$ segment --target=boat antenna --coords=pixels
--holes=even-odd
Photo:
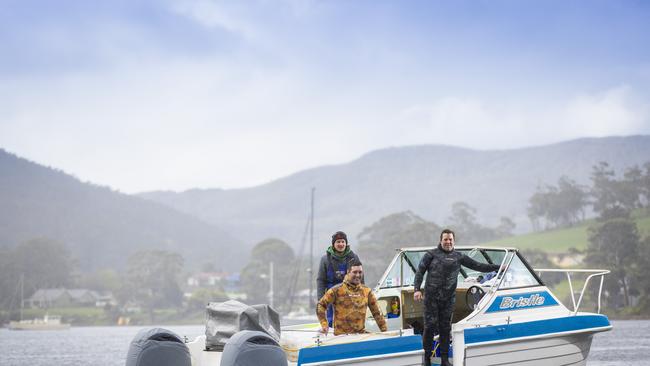
[[[293,276],[290,285],[287,289],[287,293],[286,298],[290,299],[289,300],[289,306],[287,312],[290,313],[293,308],[294,296],[295,290],[297,286],[298,280],[304,270],[303,265],[303,261],[305,248],[307,240],[307,235],[309,230],[310,224],[310,215],[308,212],[305,222],[305,227],[303,233],[299,252],[297,258],[298,258],[298,262],[295,268]]]
[[[309,284],[308,307],[312,310],[315,303],[312,298],[313,290],[313,277],[312,273],[313,259],[313,227],[314,213],[313,215],[314,207],[314,192],[315,188],[312,188],[311,193],[311,203],[310,210],[307,215],[306,222],[301,242],[300,249],[297,256],[298,262],[295,268],[293,276],[287,288],[287,297],[289,300],[289,304],[287,312],[291,312],[293,308],[294,295],[298,282],[298,280],[304,270],[303,267],[304,250],[307,242],[307,235],[311,232],[309,263],[309,268],[306,268],[310,275]]]

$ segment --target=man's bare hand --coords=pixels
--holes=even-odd
[[[415,291],[414,294],[414,300],[417,301],[421,301],[424,297],[421,291]]]
[[[327,325],[323,326],[321,326],[320,332],[326,335],[327,335],[329,328],[329,326]]]

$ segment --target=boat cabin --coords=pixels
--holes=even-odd
[[[497,277],[495,272],[489,273],[477,272],[463,266],[459,272],[456,293],[456,301],[452,319],[452,323],[456,323],[474,311],[478,302],[488,290],[500,284],[500,288],[508,288],[544,285],[541,280],[525,260],[516,250],[474,247],[470,248],[457,247],[455,250],[467,255],[474,260],[484,263],[505,265],[504,259],[511,263],[505,275],[505,280],[501,282],[502,276]],[[415,274],[419,263],[424,255],[430,248],[407,248],[400,249],[387,268],[374,290],[382,313],[386,316],[389,330],[406,329],[413,329],[415,333],[421,333],[423,325],[422,318],[424,303],[413,300]],[[376,325],[370,316],[367,323],[367,328],[376,330]]]
[[[564,360],[576,359],[579,363],[584,362],[593,333],[612,329],[606,317],[599,315],[603,276],[610,271],[599,270],[533,269],[516,248],[456,247],[456,250],[479,262],[501,265],[499,272],[481,273],[462,266],[457,279],[456,300],[452,318],[452,348],[464,350],[464,356],[454,355],[455,362],[464,361],[466,365],[485,364],[493,351],[495,342],[506,344],[513,349],[519,349],[519,339],[541,339],[557,333],[578,334],[577,338],[555,339],[561,345],[573,344],[552,357]],[[423,311],[424,301],[417,302],[413,300],[415,274],[421,259],[431,247],[399,249],[374,289],[381,310],[387,319],[388,330],[412,331],[416,334],[421,334],[423,327]],[[573,310],[568,309],[546,286],[540,277],[543,272],[559,272],[566,273],[570,289]],[[596,314],[578,312],[589,281],[595,277],[601,279],[598,291],[598,309]],[[582,272],[588,274],[577,302],[571,281],[571,273]],[[370,313],[365,328],[373,332],[379,331]],[[567,356],[579,348],[587,351],[579,356]],[[527,344],[520,349],[530,349],[531,345]],[[542,342],[540,348],[549,346]]]

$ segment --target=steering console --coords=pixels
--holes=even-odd
[[[475,285],[468,288],[466,292],[465,297],[466,303],[468,310],[473,311],[481,299],[485,295],[485,291],[479,286]]]

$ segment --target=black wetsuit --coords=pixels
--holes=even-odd
[[[437,248],[427,251],[420,262],[415,276],[414,289],[419,292],[426,271],[427,275],[424,293],[424,319],[423,346],[425,353],[425,365],[432,351],[434,333],[440,334],[439,338],[440,344],[441,356],[446,359],[448,355],[451,327],[451,318],[453,313],[455,301],[455,292],[457,285],[457,278],[462,265],[471,269],[483,272],[497,271],[500,266],[495,264],[489,264],[478,262],[464,254],[453,250],[449,252],[444,251],[440,245]]]

